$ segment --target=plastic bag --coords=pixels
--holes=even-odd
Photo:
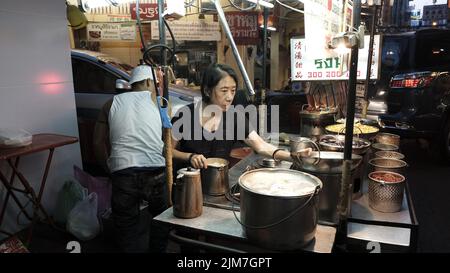
[[[2,128],[0,128],[0,148],[10,148],[26,146],[31,144],[32,142],[32,135],[28,132],[22,129]]]
[[[64,182],[63,186],[58,194],[54,216],[55,223],[65,224],[67,220],[69,214],[76,204],[86,198],[88,194],[88,189],[85,188],[79,183],[73,179]]]
[[[68,217],[66,227],[67,231],[74,235],[74,236],[80,240],[85,241],[92,239],[98,235],[101,229],[99,220],[97,216],[97,195],[95,192],[88,195],[88,197],[81,201],[77,203],[70,213]]]
[[[106,177],[94,177],[80,169],[80,168],[74,165],[74,175],[80,184],[87,188],[89,193],[95,192],[97,194],[98,202],[98,214],[101,215],[108,209],[111,207],[111,203],[112,187],[111,181]]]

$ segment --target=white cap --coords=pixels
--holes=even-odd
[[[136,82],[139,82],[144,80],[149,79],[153,81],[153,77],[151,69],[151,67],[147,65],[140,65],[136,67],[135,67],[132,72],[131,74],[131,78],[129,82],[130,85]]]

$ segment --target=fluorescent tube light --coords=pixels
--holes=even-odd
[[[258,4],[263,7],[270,8],[274,8],[274,5],[271,3],[267,1],[261,0],[246,0],[249,2],[256,4]]]

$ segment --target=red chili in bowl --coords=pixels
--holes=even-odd
[[[374,180],[377,181],[382,181],[388,183],[397,183],[402,181],[403,180],[402,176],[393,173],[379,172],[374,172],[376,173],[371,173],[369,177]]]

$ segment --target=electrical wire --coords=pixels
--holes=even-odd
[[[246,8],[239,7],[239,6],[235,4],[233,0],[228,0],[229,3],[235,8],[241,11],[246,11],[251,10],[257,7],[257,4],[253,4]]]
[[[163,21],[167,29],[168,30],[172,40],[173,45],[172,48],[172,54],[175,54],[176,52],[176,41],[173,33],[167,21],[163,18]],[[175,58],[172,57],[172,65],[174,68],[175,64]]]
[[[188,3],[183,3],[185,4],[185,8],[194,7],[196,7],[192,4],[196,1],[194,0],[192,0]]]
[[[137,19],[139,33],[142,47],[145,53],[146,47],[142,31],[142,27],[140,17],[139,4],[139,0],[136,0],[136,21]]]

